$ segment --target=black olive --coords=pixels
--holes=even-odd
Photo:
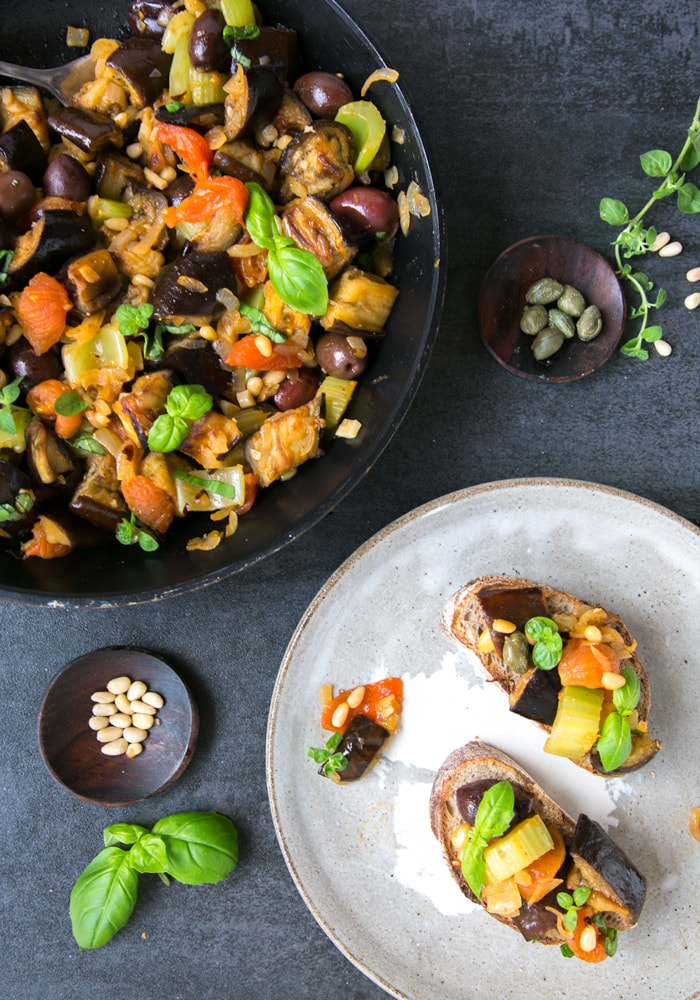
[[[223,72],[230,69],[231,55],[229,48],[224,40],[223,33],[226,23],[223,15],[220,10],[212,9],[204,12],[195,20],[190,36],[189,51],[192,64],[196,70],[208,72],[218,71]]]
[[[86,202],[90,195],[90,178],[84,166],[76,158],[64,153],[59,153],[51,162],[43,175],[43,186],[45,195],[49,197],[58,197],[77,202]]]
[[[280,384],[274,397],[274,402],[278,409],[284,411],[302,406],[313,398],[318,388],[319,378],[317,371],[309,368],[294,369]]]
[[[359,377],[365,369],[367,364],[367,355],[360,356],[354,352],[348,338],[338,333],[329,332],[323,334],[317,342],[315,348],[317,360],[325,372],[332,376],[344,379],[354,379]]]
[[[13,222],[27,212],[37,198],[35,188],[29,177],[21,171],[12,170],[0,176],[0,216],[4,222]]]
[[[353,94],[347,83],[340,77],[332,73],[323,71],[311,71],[297,78],[293,86],[294,90],[312,114],[322,118],[334,118],[339,108],[353,100]]]

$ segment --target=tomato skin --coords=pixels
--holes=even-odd
[[[332,718],[336,708],[343,703],[355,688],[342,691],[332,699],[330,703],[324,706],[321,716],[321,726],[324,730],[332,732],[344,732],[354,717],[358,715],[363,715],[387,729],[393,730],[396,726],[402,705],[403,693],[403,681],[396,677],[390,677],[379,681],[356,686],[365,688],[364,700],[356,707],[349,707],[349,711],[345,720],[341,726],[333,726]],[[380,703],[383,699],[393,697],[394,713],[388,717],[384,715]]]
[[[201,134],[190,128],[166,123],[159,123],[156,127],[156,134],[158,139],[172,148],[189,169],[196,181],[207,179],[214,154],[206,140]]]
[[[240,367],[252,369],[259,371],[296,368],[301,367],[303,363],[299,357],[293,354],[277,351],[273,348],[270,356],[262,355],[257,346],[257,334],[251,334],[243,337],[234,344],[225,360],[226,364],[232,367]]]
[[[597,931],[597,940],[595,948],[591,951],[584,951],[580,944],[581,936],[586,927],[591,926],[589,918],[593,915],[590,907],[584,906],[578,912],[577,924],[575,930],[566,934],[566,942],[571,949],[575,957],[587,963],[596,964],[603,962],[608,956],[605,950],[603,937]]]
[[[137,475],[122,483],[122,493],[129,508],[143,524],[155,531],[162,533],[166,532],[175,515],[175,507],[174,503],[167,493],[151,479],[142,475]]]
[[[64,286],[55,278],[44,272],[39,272],[30,279],[20,294],[17,307],[17,315],[25,337],[37,355],[42,355],[58,342],[66,328],[66,316],[73,306]]]
[[[602,688],[602,678],[604,673],[620,673],[620,659],[608,644],[601,642],[592,642],[579,638],[570,638],[565,645],[557,668],[563,686],[577,686],[593,689]]]

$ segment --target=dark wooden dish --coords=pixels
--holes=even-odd
[[[561,383],[577,380],[599,369],[615,351],[625,326],[627,315],[626,302],[621,285],[610,263],[590,247],[566,237],[550,235],[525,239],[507,248],[492,264],[481,285],[478,306],[480,334],[485,345],[494,358],[510,372],[525,379]],[[537,280],[547,276],[578,288],[588,303],[598,305],[603,317],[603,330],[593,341],[583,342],[575,338],[566,342],[558,352],[545,362],[537,362],[531,351],[532,338],[522,333],[519,326],[527,289]]]
[[[43,698],[39,718],[39,744],[45,763],[56,780],[75,796],[85,801],[108,807],[124,806],[154,795],[174,782],[186,768],[193,754],[199,727],[197,708],[186,685],[170,666],[157,656],[143,650],[114,647],[88,653],[69,663],[51,681]],[[92,711],[91,693],[104,689],[109,679],[123,675],[146,682],[150,688],[163,696],[165,703],[158,713],[161,725],[151,728],[142,753],[136,758],[106,756],[88,724]]]

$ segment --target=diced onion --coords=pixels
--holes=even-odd
[[[391,83],[396,83],[399,78],[399,73],[394,69],[386,67],[382,67],[371,74],[366,80],[361,89],[361,96],[364,97],[371,86],[376,82],[383,81]]]

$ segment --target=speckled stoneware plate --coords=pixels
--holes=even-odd
[[[615,489],[572,480],[528,479],[488,484],[442,497],[387,526],[340,567],[312,602],[290,642],[277,679],[268,725],[267,776],[272,813],[282,851],[303,899],[327,934],[353,963],[393,996],[415,1000],[453,1000],[599,996],[686,1000],[699,997],[695,952],[700,913],[700,847],[688,833],[689,809],[700,804],[700,787],[695,756],[700,705],[698,590],[700,530],[662,507]],[[603,824],[643,871],[648,881],[647,903],[637,928],[622,935],[617,956],[597,967],[561,957],[558,949],[531,945],[466,901],[447,871],[429,827],[428,798],[435,770],[452,749],[477,736],[511,754],[574,816],[583,810]],[[504,695],[475,674],[468,654],[441,636],[438,619],[446,599],[473,576],[486,573],[522,575],[567,591],[619,613],[634,634],[652,683],[651,730],[665,745],[648,768],[618,780],[594,777],[567,761],[542,753],[543,733],[531,723],[508,713]],[[358,783],[341,788],[317,775],[306,748],[320,745],[319,687],[326,682],[344,688],[392,674],[403,677],[406,697],[400,731],[388,742],[379,763]]]

